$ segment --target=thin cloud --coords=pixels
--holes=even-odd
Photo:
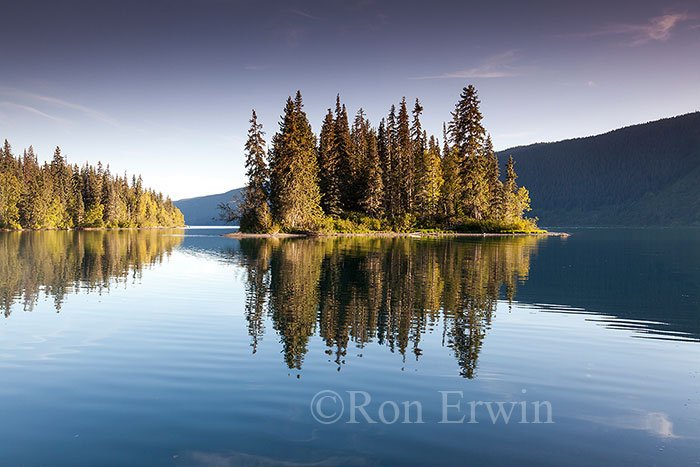
[[[324,18],[319,17],[306,12],[302,10],[294,9],[290,9],[289,11],[295,14],[309,19],[318,20],[323,20]]]
[[[68,120],[48,114],[36,108],[27,105],[6,101],[0,101],[0,107],[10,107],[19,108],[31,113],[54,121],[63,122],[69,122]]]
[[[16,98],[23,98],[41,102],[44,102],[52,105],[79,111],[90,117],[116,127],[120,126],[118,122],[102,112],[99,111],[86,106],[74,103],[61,99],[12,88],[0,88],[0,93],[12,96]]]
[[[414,79],[453,79],[502,78],[515,76],[519,74],[519,70],[512,65],[516,57],[516,51],[511,50],[484,60],[480,65],[472,68],[436,75],[411,78]]]
[[[630,46],[637,46],[645,44],[652,41],[665,41],[669,39],[673,31],[679,24],[692,18],[687,13],[673,13],[651,18],[647,24],[611,24],[599,30],[586,33],[574,34],[574,37],[620,36],[629,36],[624,44]]]
[[[597,87],[597,86],[596,82],[590,80],[586,82],[586,86],[589,87],[594,88],[592,87]]]

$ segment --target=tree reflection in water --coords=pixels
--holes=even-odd
[[[490,324],[500,293],[509,301],[513,299],[517,282],[527,279],[531,256],[536,252],[540,237],[516,237],[472,239],[431,238],[427,239],[350,237],[345,238],[287,239],[241,239],[240,250],[231,251],[232,258],[246,270],[246,315],[253,353],[263,337],[265,319],[269,318],[280,337],[286,364],[293,369],[301,369],[311,336],[318,334],[327,346],[327,351],[341,370],[350,344],[362,348],[371,341],[386,346],[406,358],[408,353],[420,358],[422,336],[427,332],[442,332],[442,342],[455,354],[462,377],[473,378],[476,373],[478,355]]]
[[[165,235],[162,230],[124,230],[120,231],[60,231],[6,232],[0,233],[0,306],[6,317],[10,315],[14,304],[22,303],[25,311],[31,311],[41,295],[53,298],[56,310],[60,311],[66,294],[75,293],[79,290],[101,292],[109,288],[112,283],[126,280],[129,276],[138,279],[146,266],[159,262],[183,241],[182,237]]]

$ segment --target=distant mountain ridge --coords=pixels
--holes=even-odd
[[[184,214],[186,225],[226,225],[226,223],[218,219],[219,213],[218,208],[219,204],[238,200],[244,188],[237,188],[224,193],[204,196],[184,199],[174,201],[175,206]]]
[[[501,164],[505,164],[510,154],[516,161],[517,183],[530,191],[533,209],[530,215],[539,217],[541,226],[677,226],[700,225],[700,111],[679,116],[622,128],[600,135],[515,147],[498,153]],[[219,203],[232,201],[243,192],[241,187],[222,194],[179,200],[173,203],[183,212],[187,225],[225,225],[217,220]]]
[[[542,225],[636,226],[669,225],[700,225],[700,111],[679,116],[627,127],[599,135],[550,143],[540,143],[512,148],[498,153],[502,164],[510,154],[515,158],[519,184],[530,189],[533,210],[531,214],[539,217]]]

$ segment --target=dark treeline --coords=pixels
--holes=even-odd
[[[253,232],[308,230],[352,231],[371,230],[405,230],[417,228],[473,228],[481,230],[534,230],[534,220],[522,218],[530,203],[528,190],[517,186],[513,160],[509,160],[504,178],[500,174],[498,161],[490,137],[483,126],[476,88],[469,86],[463,90],[443,134],[442,143],[434,136],[428,136],[421,123],[423,108],[417,98],[410,112],[405,97],[397,106],[392,105],[387,116],[374,129],[361,108],[350,122],[345,105],[337,97],[334,109],[328,109],[317,139],[304,112],[301,94],[287,100],[279,130],[273,137],[267,152],[262,127],[253,111],[248,140],[245,147],[248,182],[240,209],[224,205],[222,217],[232,220],[240,218],[241,230]]]
[[[30,235],[19,232],[7,232],[0,235],[0,310],[8,317],[16,303],[20,303],[25,311],[31,311],[40,296],[53,297],[55,309],[59,312],[67,294],[93,291],[102,292],[116,282],[124,282],[130,277],[138,278],[148,265],[159,262],[183,241],[183,237],[164,235],[158,230],[130,231],[57,231],[35,232]]]
[[[514,296],[517,282],[527,279],[532,255],[536,252],[541,239],[536,237],[494,238],[478,242],[463,242],[446,239],[413,241],[405,238],[355,238],[281,239],[242,239],[239,248],[231,253],[235,261],[246,269],[246,317],[254,353],[264,337],[266,320],[270,320],[281,341],[285,361],[289,368],[301,369],[312,336],[319,335],[327,346],[326,353],[341,369],[350,347],[362,348],[374,342],[402,355],[402,362],[409,354],[418,359],[422,353],[421,342],[426,332],[441,332],[444,346],[450,348],[458,362],[462,376],[472,378],[476,375],[477,358],[501,293],[510,301]]]
[[[10,144],[6,140],[0,152],[0,228],[13,229],[61,229],[175,226],[184,226],[184,218],[169,198],[144,187],[140,176],[131,178],[131,184],[126,174],[122,177],[110,173],[109,167],[104,168],[100,162],[97,167],[86,164],[82,167],[68,164],[58,146],[50,163],[39,164],[31,145],[20,157],[14,157]]]

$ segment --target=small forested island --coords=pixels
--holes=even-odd
[[[497,157],[490,137],[483,126],[477,90],[471,85],[463,89],[448,124],[443,125],[442,146],[435,136],[428,136],[421,124],[422,105],[417,98],[409,116],[405,97],[374,129],[361,108],[350,126],[345,106],[337,96],[334,111],[328,109],[317,141],[303,107],[301,93],[287,100],[277,133],[272,138],[270,151],[266,151],[264,133],[253,109],[245,150],[248,181],[241,201],[220,205],[222,220],[239,222],[241,232],[257,234],[301,233],[446,232],[543,233],[536,225],[536,220],[523,216],[531,208],[528,190],[517,186],[513,158],[509,160],[502,181]]]
[[[169,227],[184,226],[184,217],[178,208],[174,206],[170,198],[144,187],[141,177],[133,176],[130,183],[126,174],[122,177],[113,175],[100,162],[96,167],[86,164],[81,167],[68,164],[57,146],[51,162],[40,165],[31,145],[19,158],[14,156],[10,145],[6,139],[0,153],[0,229],[18,230],[23,229],[60,229]]]

